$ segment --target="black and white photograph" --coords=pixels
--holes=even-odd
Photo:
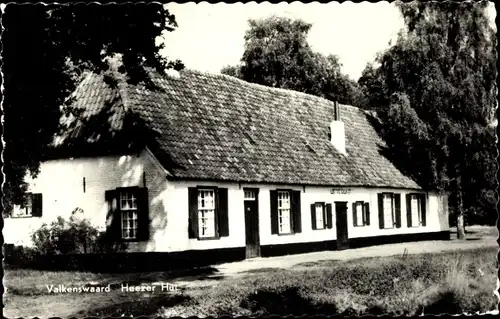
[[[326,315],[355,316],[369,315],[412,316],[451,314],[498,314],[500,291],[498,252],[497,45],[496,9],[493,1],[292,3],[143,2],[139,3],[1,3],[2,226],[3,284],[2,311],[5,318],[163,317],[278,316]]]

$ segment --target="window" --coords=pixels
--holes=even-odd
[[[412,226],[419,226],[421,222],[421,216],[420,201],[417,195],[413,194],[411,196],[411,208],[412,222]]]
[[[390,228],[401,228],[401,194],[395,193],[379,193],[378,196],[379,229]]]
[[[315,206],[316,227],[316,229],[323,229],[325,228],[324,213],[324,204],[322,203],[316,203]]]
[[[25,200],[23,204],[19,205],[15,205],[11,215],[11,217],[42,217],[42,193],[25,193]]]
[[[383,212],[384,228],[393,228],[394,226],[394,214],[392,194],[383,194]]]
[[[198,231],[199,237],[215,237],[215,194],[214,190],[204,189],[200,189],[198,192]]]
[[[425,194],[413,193],[415,194],[407,194],[407,199],[406,203],[407,207],[407,221],[408,227],[412,227],[425,226],[426,222],[425,203]]]
[[[108,206],[107,223],[107,230],[114,240],[133,241],[147,241],[149,238],[150,225],[149,214],[149,202],[148,189],[145,187],[139,187],[133,186],[131,187],[120,187],[105,191],[105,200]]]
[[[281,234],[291,233],[290,212],[291,214],[290,196],[290,192],[286,191],[279,191],[278,194],[278,233]]]
[[[254,190],[244,190],[244,200],[247,200],[252,201],[256,200],[256,191]]]
[[[277,190],[270,190],[271,234],[284,235],[289,235],[301,233],[302,229],[302,225],[301,220],[302,220],[301,207],[301,191],[284,189],[279,189]],[[314,204],[311,204],[311,209],[312,217],[314,220],[315,212]]]
[[[120,191],[119,198],[119,204],[120,206],[122,227],[121,227],[123,239],[136,239],[138,231],[138,215],[137,194],[135,194],[133,190],[129,189]]]
[[[358,201],[353,203],[353,223],[355,227],[358,227],[369,226],[370,224],[369,202]]]
[[[221,237],[229,236],[228,201],[228,189],[226,188],[211,186],[188,187],[188,207],[189,211],[188,230],[188,238],[197,239],[218,239]]]

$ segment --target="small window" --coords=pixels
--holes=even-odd
[[[213,189],[198,189],[198,233],[200,238],[210,238],[215,236],[215,193]]]
[[[244,193],[244,200],[251,201],[257,200],[256,199],[256,191],[254,190],[245,190]]]
[[[137,195],[132,189],[120,191],[119,198],[120,209],[121,213],[122,229],[122,239],[137,239],[138,223],[138,216]]]
[[[279,191],[278,194],[278,230],[279,234],[284,234],[291,233],[291,224],[290,220],[291,214],[290,192],[286,191]]]
[[[368,226],[370,225],[369,204],[368,202],[358,201],[353,203],[353,223],[355,227],[359,227]]]
[[[383,193],[383,210],[384,228],[393,228],[394,226],[394,211],[393,198],[392,194]]]
[[[24,203],[20,205],[15,205],[11,215],[11,217],[20,217],[18,218],[27,217],[42,217],[42,193],[26,193],[25,196]]]
[[[316,203],[315,206],[316,227],[316,229],[323,229],[325,228],[324,211],[324,204],[322,203]]]

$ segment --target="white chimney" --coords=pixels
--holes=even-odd
[[[345,145],[345,129],[344,124],[341,120],[340,115],[340,109],[338,104],[335,100],[334,105],[334,120],[330,123],[331,135],[331,142],[334,147],[342,154],[347,155]]]

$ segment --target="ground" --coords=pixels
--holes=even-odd
[[[30,270],[6,270],[4,284],[7,288],[4,313],[5,317],[100,316],[144,315],[185,316],[274,314],[331,313],[359,314],[364,313],[396,313],[401,310],[405,313],[414,314],[441,312],[446,308],[449,312],[480,311],[484,312],[495,308],[495,299],[492,292],[495,288],[497,266],[496,259],[498,233],[494,227],[468,226],[468,241],[433,241],[393,244],[341,251],[331,251],[306,254],[254,259],[179,272],[175,271],[165,272],[117,274],[102,274],[75,272],[53,272]],[[48,294],[47,285],[59,285],[73,286],[93,284],[110,285],[111,293],[80,293]],[[142,284],[151,285],[165,283],[177,285],[178,290],[161,292],[159,285],[154,292],[122,292],[120,286],[125,283],[132,285]]]

